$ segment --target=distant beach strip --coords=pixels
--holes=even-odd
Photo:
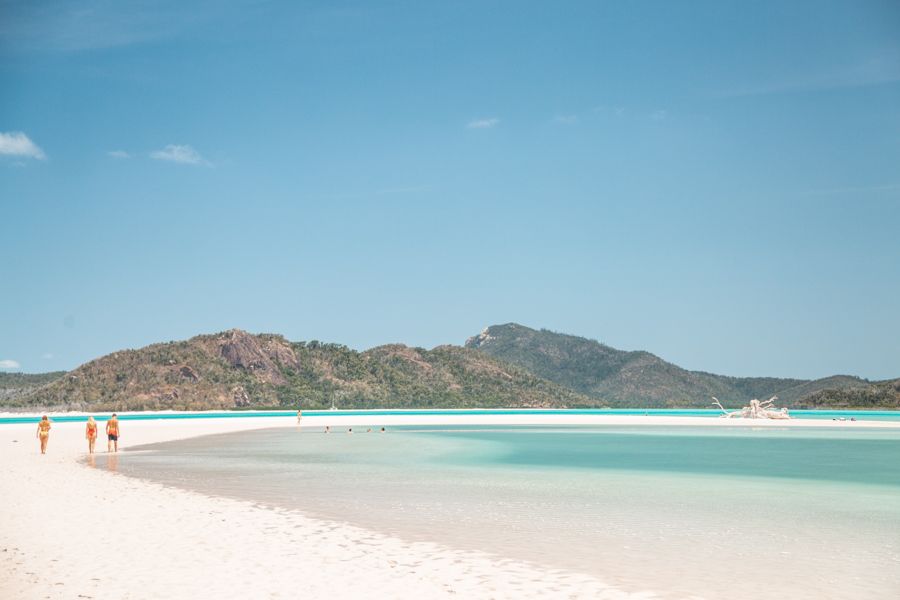
[[[669,417],[690,418],[690,424],[698,424],[697,419],[718,419],[723,413],[716,409],[454,409],[373,409],[369,410],[303,410],[303,417],[318,421],[324,418],[357,422],[364,422],[367,417],[375,417],[380,424],[385,418],[424,417],[434,416],[442,421],[447,417],[466,417],[466,423],[476,424],[482,421],[490,425],[493,418],[514,416],[536,418],[536,422],[551,422],[572,417]],[[296,419],[296,410],[271,410],[267,411],[205,411],[119,412],[119,419],[125,421],[185,419],[261,418],[283,417]],[[839,421],[887,421],[900,423],[900,411],[874,410],[870,411],[848,410],[798,410],[789,411],[794,420]],[[48,413],[55,422],[85,422],[90,414],[100,421],[108,420],[110,413],[67,412],[63,413]],[[43,413],[10,413],[0,413],[0,424],[37,423]],[[732,425],[758,425],[766,420],[732,419],[727,422]],[[790,425],[791,421],[778,421],[777,425]]]

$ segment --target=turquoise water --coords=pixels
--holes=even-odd
[[[546,415],[639,415],[717,417],[722,413],[718,410],[696,409],[473,409],[439,410],[414,409],[410,410],[386,410],[311,410],[302,412],[307,416],[327,416],[332,417],[351,416],[438,415],[512,415],[523,414]],[[218,418],[271,417],[293,417],[297,411],[290,411],[240,411],[218,412],[175,412],[128,414],[119,415],[120,420],[197,419]],[[793,410],[790,414],[797,419],[832,419],[839,418],[863,420],[881,420],[900,421],[900,411]],[[20,417],[0,417],[0,424],[11,423],[36,423],[41,417],[29,416]],[[87,416],[75,415],[62,415],[53,417],[54,422],[82,422],[87,420]],[[110,414],[94,414],[97,420],[107,420]]]
[[[817,428],[746,428],[592,426],[588,427],[394,427],[384,434],[355,427],[353,434],[290,428],[217,435],[143,447],[120,455],[115,466],[120,472],[204,492],[300,510],[317,517],[348,522],[411,540],[424,540],[588,573],[626,590],[653,590],[665,597],[752,598],[895,598],[900,596],[900,431]]]

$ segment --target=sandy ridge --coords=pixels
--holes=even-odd
[[[345,524],[313,519],[297,513],[225,498],[214,498],[125,476],[78,462],[84,452],[83,423],[55,423],[48,455],[40,456],[32,425],[0,425],[0,597],[20,599],[105,598],[140,599],[163,598],[363,598],[655,598],[651,592],[629,594],[587,576],[471,552],[461,552],[430,543],[410,543]],[[124,421],[123,446],[208,434],[275,426],[296,427],[292,418],[230,418],[195,421]]]
[[[128,477],[83,463],[85,447],[83,423],[54,423],[47,456],[40,456],[33,424],[0,424],[0,598],[30,599],[57,598],[293,598],[298,596],[340,598],[656,598],[654,592],[626,593],[591,577],[471,552],[461,552],[430,543],[410,543],[353,526],[310,518],[298,513],[225,498],[215,498]],[[338,414],[304,418],[303,427],[439,424],[538,424],[691,425],[718,427],[900,427],[900,421],[748,421],[705,418],[631,415],[344,415]],[[122,447],[203,435],[269,427],[297,427],[291,416],[122,421]],[[105,440],[100,439],[98,449],[105,450]]]

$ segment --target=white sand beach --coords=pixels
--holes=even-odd
[[[47,455],[40,455],[34,424],[0,424],[0,598],[32,599],[55,598],[282,598],[305,597],[362,598],[656,598],[653,590],[618,590],[593,577],[471,552],[453,550],[436,543],[408,542],[349,525],[309,518],[300,513],[223,498],[209,497],[128,477],[106,468],[93,467],[85,460],[84,423],[54,423]],[[416,424],[674,424],[725,427],[748,426],[744,421],[682,417],[585,415],[394,415],[363,417],[304,417],[303,427]],[[270,417],[123,421],[120,448],[202,435],[268,427],[297,427],[295,417]],[[897,421],[846,421],[754,421],[753,427],[900,427]],[[97,450],[105,453],[106,439],[100,435]]]

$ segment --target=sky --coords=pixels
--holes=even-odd
[[[510,322],[590,337],[620,349],[646,349],[685,368],[739,376],[819,377],[839,373],[878,379],[900,376],[900,4],[892,1],[503,2],[25,1],[0,0],[0,370],[31,372],[68,369],[111,351],[235,328],[366,348],[394,341],[424,347],[463,342],[487,325]]]

